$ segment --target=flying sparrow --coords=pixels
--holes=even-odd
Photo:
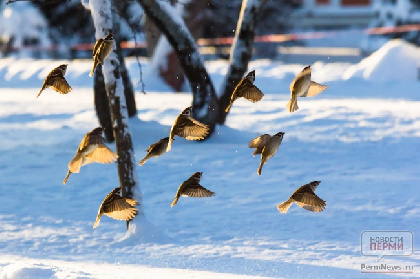
[[[250,141],[249,142],[248,144],[249,148],[255,148],[255,149],[252,155],[254,156],[258,154],[261,154],[264,147],[269,141],[271,137],[269,134],[264,134],[262,135],[257,137]]]
[[[118,187],[113,190],[106,196],[104,200],[101,204],[99,208],[97,217],[92,229],[94,229],[100,224],[100,219],[105,213],[105,215],[117,220],[123,220],[128,221],[134,218],[137,213],[137,208],[134,207],[138,202],[134,199],[124,198],[120,196],[120,188]]]
[[[289,102],[286,106],[289,112],[293,112],[299,109],[297,102],[297,97],[310,97],[315,96],[325,90],[329,86],[322,85],[315,82],[311,80],[311,70],[310,66],[306,66],[294,79],[290,84],[291,98]]]
[[[113,49],[114,41],[113,34],[111,31],[103,40],[102,38],[97,40],[94,46],[93,53],[93,57],[94,63],[91,71],[89,76],[93,76],[94,71],[96,67],[99,63],[103,65],[104,64],[104,60],[106,59]]]
[[[259,101],[263,98],[264,94],[253,84],[255,80],[255,70],[254,70],[250,72],[238,83],[238,84],[235,88],[231,96],[230,104],[228,106],[225,111],[228,112],[230,108],[235,100],[242,97],[254,103]]]
[[[41,95],[42,91],[47,88],[50,87],[55,91],[61,94],[65,94],[69,93],[72,89],[67,82],[64,76],[66,72],[67,68],[67,64],[63,64],[55,68],[49,73],[45,79],[40,91],[36,97],[37,98]]]
[[[188,140],[199,140],[204,138],[209,132],[209,126],[201,123],[193,118],[191,117],[192,111],[192,107],[188,107],[183,110],[181,114],[179,114],[174,123],[171,129],[168,145],[166,151],[170,151],[172,142],[175,136],[179,136],[187,139]]]
[[[293,193],[288,200],[278,205],[277,208],[281,213],[286,213],[292,204],[294,202],[301,207],[309,211],[316,212],[320,212],[324,210],[326,205],[326,202],[317,196],[314,192],[317,187],[321,181],[314,181],[304,185],[300,187],[295,191]]]
[[[104,140],[102,134],[103,129],[100,127],[98,127],[89,132],[85,135],[78,148],[75,155],[68,165],[69,170],[63,182],[65,185],[71,173],[79,173],[81,166],[95,162],[106,164],[114,162],[118,157],[116,153],[115,153],[104,144]]]
[[[259,167],[257,171],[258,175],[261,175],[262,168],[263,166],[268,160],[269,159],[275,155],[278,150],[281,143],[284,135],[286,133],[282,132],[280,132],[270,137],[270,138],[268,142],[266,143],[262,149],[261,156],[261,161]]]
[[[188,179],[181,184],[178,189],[174,200],[171,205],[171,207],[175,205],[177,202],[180,196],[189,197],[210,197],[214,195],[214,192],[208,190],[202,186],[200,185],[201,175],[202,177],[202,172],[196,172]]]
[[[149,159],[153,157],[158,157],[166,153],[167,145],[168,147],[169,137],[164,137],[166,138],[161,139],[157,142],[153,144],[152,143],[146,151],[149,153],[139,162],[139,165],[141,166]]]

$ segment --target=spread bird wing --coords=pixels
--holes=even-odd
[[[255,138],[248,143],[249,148],[261,148],[265,146],[269,141],[271,137],[269,134],[264,134]]]
[[[99,144],[99,145],[94,151],[87,155],[86,155],[84,160],[83,165],[89,164],[95,162],[106,164],[112,163],[117,160],[118,156],[117,154],[113,152],[113,151],[103,144]]]
[[[264,95],[260,89],[254,85],[251,86],[251,87],[244,89],[242,93],[242,97],[254,103],[260,101],[263,97]]]
[[[51,86],[52,89],[61,94],[65,94],[69,93],[72,89],[65,79],[66,78],[62,77],[60,78],[55,78],[52,85]]]
[[[265,145],[270,141],[271,136],[269,134],[265,134],[255,138],[248,143],[249,148],[256,148],[253,153],[252,155],[254,156],[258,154],[261,154]]]
[[[202,139],[209,134],[209,126],[201,123],[198,121],[190,117],[187,118],[183,118],[177,126],[178,126],[174,131],[176,135],[186,138],[188,140],[197,140]]]
[[[214,195],[214,192],[211,191],[205,188],[199,184],[191,184],[186,187],[183,188],[180,193],[181,196],[192,197],[210,197]]]
[[[297,193],[292,197],[299,206],[307,210],[315,212],[319,212],[325,209],[326,203],[326,202],[313,193]]]
[[[103,210],[104,214],[114,219],[119,220],[125,220],[127,221],[133,219],[137,213],[137,208],[133,207],[133,202],[135,205],[135,200],[123,198],[119,199],[116,199],[111,203],[106,206],[103,207]]]
[[[328,86],[322,85],[317,83],[313,81],[312,80],[308,89],[301,97],[310,97],[315,96],[322,92],[328,88]]]

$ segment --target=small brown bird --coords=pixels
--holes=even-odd
[[[187,197],[210,197],[214,195],[215,193],[211,191],[207,190],[207,189],[200,185],[201,175],[202,177],[202,172],[196,172],[188,179],[181,184],[178,189],[174,200],[171,205],[171,207],[175,205],[177,203],[180,196]]]
[[[120,187],[116,188],[107,195],[104,200],[101,204],[99,208],[97,217],[92,229],[94,229],[98,226],[100,222],[100,218],[105,215],[114,219],[119,220],[123,220],[128,221],[134,218],[137,213],[137,208],[134,207],[138,202],[134,199],[124,198],[120,196]]]
[[[292,204],[294,202],[301,207],[309,211],[316,212],[320,212],[324,210],[326,205],[326,202],[317,196],[314,192],[317,187],[321,181],[314,181],[304,185],[300,187],[295,191],[293,193],[288,200],[278,205],[277,208],[281,213],[286,213]]]
[[[65,185],[71,173],[79,173],[81,166],[95,162],[106,164],[114,162],[118,157],[116,153],[115,153],[104,144],[104,140],[102,134],[103,129],[100,126],[87,133],[82,140],[77,150],[75,155],[68,165],[69,170],[63,182]]]
[[[261,156],[261,161],[259,167],[257,171],[258,175],[261,175],[262,168],[263,166],[268,160],[269,159],[275,155],[278,150],[281,143],[284,135],[286,133],[282,132],[280,132],[270,137],[268,143],[266,143],[262,149]]]
[[[93,53],[93,57],[94,63],[91,71],[89,76],[92,77],[94,73],[94,71],[96,67],[99,63],[103,65],[104,64],[104,60],[106,59],[113,49],[114,41],[113,34],[111,31],[103,40],[102,38],[97,40],[94,46]]]
[[[201,123],[193,118],[191,117],[192,111],[192,107],[188,107],[183,110],[181,114],[179,114],[174,123],[171,129],[168,145],[166,151],[170,151],[172,142],[175,136],[179,136],[187,139],[188,140],[199,140],[204,138],[209,132],[209,126]]]
[[[255,148],[255,149],[252,155],[254,156],[258,154],[261,154],[264,147],[269,141],[271,137],[269,134],[264,134],[262,135],[257,137],[250,141],[249,142],[248,144],[249,148]]]
[[[263,98],[264,94],[253,84],[255,80],[255,70],[254,70],[250,72],[238,83],[238,84],[235,88],[231,96],[230,104],[228,106],[225,111],[228,112],[230,108],[235,100],[242,97],[249,101],[250,101],[254,103],[259,101]]]
[[[149,159],[153,157],[158,157],[166,153],[167,145],[168,147],[169,137],[164,137],[166,138],[161,139],[157,142],[149,146],[150,147],[146,150],[148,153],[139,163],[140,167],[141,166]]]
[[[325,90],[329,86],[322,85],[315,82],[311,80],[311,70],[310,66],[306,66],[294,79],[290,84],[291,98],[289,102],[286,106],[289,112],[293,112],[299,109],[297,102],[297,97],[310,97],[315,96]]]
[[[36,97],[37,98],[40,96],[44,89],[50,87],[55,91],[61,94],[65,94],[69,93],[72,89],[69,85],[64,77],[67,69],[67,64],[63,64],[55,68],[49,73],[45,79],[40,91]]]

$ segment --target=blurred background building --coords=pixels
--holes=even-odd
[[[352,47],[361,48],[363,53],[369,53],[380,47],[384,42],[394,38],[402,38],[418,45],[420,44],[419,28],[420,20],[420,0],[268,0],[263,9],[256,31],[256,36],[286,34],[304,32],[333,32],[349,30],[359,30],[359,35],[353,32]],[[42,58],[87,58],[91,56],[91,47],[94,42],[94,29],[90,13],[79,0],[59,1],[35,1],[16,2],[6,5],[4,0],[0,2],[0,57],[8,56]],[[188,5],[176,10],[190,9],[183,15],[187,25],[194,27],[193,33],[198,38],[212,39],[233,37],[235,31],[242,0],[191,0]],[[313,43],[307,38],[299,37],[282,41],[262,40],[255,43],[254,58],[262,58],[279,59],[279,47],[290,46],[323,46],[322,40],[335,34],[316,37],[319,42]],[[202,53],[209,53],[205,59],[227,58],[229,53],[229,44],[223,44],[210,41],[206,48],[202,47]],[[158,31],[147,25],[147,20],[139,15],[142,28],[136,35],[141,40],[148,41],[149,48],[155,46],[159,35]],[[133,41],[133,33],[127,22],[124,18],[121,22],[120,32],[122,41]],[[151,55],[154,50],[136,49],[131,46],[123,50],[129,56],[134,54]],[[382,32],[368,32],[369,28],[377,28],[384,27],[389,28]],[[326,39],[323,44],[328,47],[331,42]],[[410,26],[410,28],[397,29],[402,26]],[[340,40],[335,40],[336,48]]]
[[[367,27],[374,17],[374,7],[373,0],[302,0],[300,8],[296,9],[293,13],[290,20],[293,27],[299,29],[334,29],[362,27]]]

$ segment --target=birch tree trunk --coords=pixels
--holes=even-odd
[[[210,125],[211,131],[213,133],[218,115],[218,100],[214,88],[200,55],[196,44],[192,36],[181,17],[177,15],[172,6],[165,1],[153,0],[137,0],[142,6],[147,16],[154,21],[156,25],[166,37],[169,42],[177,54],[180,65],[181,65],[188,80],[193,93],[193,117],[206,124]]]
[[[134,219],[141,219],[144,214],[142,206],[142,198],[135,168],[136,164],[133,149],[131,136],[129,130],[127,109],[123,89],[124,91],[122,80],[119,69],[119,62],[117,56],[115,44],[114,49],[109,56],[105,60],[102,68],[104,77],[106,91],[108,95],[114,134],[116,144],[116,148],[118,156],[118,171],[120,183],[122,190],[122,196],[138,199],[138,216]],[[112,31],[113,23],[111,9],[111,0],[90,0],[90,7],[96,31],[96,39],[103,38]]]
[[[227,114],[225,110],[229,104],[232,93],[238,83],[243,77],[247,69],[250,60],[252,56],[253,42],[255,34],[255,30],[259,13],[266,0],[243,0],[239,18],[237,25],[234,44],[232,45],[229,62],[230,66],[227,74],[222,84],[220,92],[218,123],[220,124],[224,124]]]

